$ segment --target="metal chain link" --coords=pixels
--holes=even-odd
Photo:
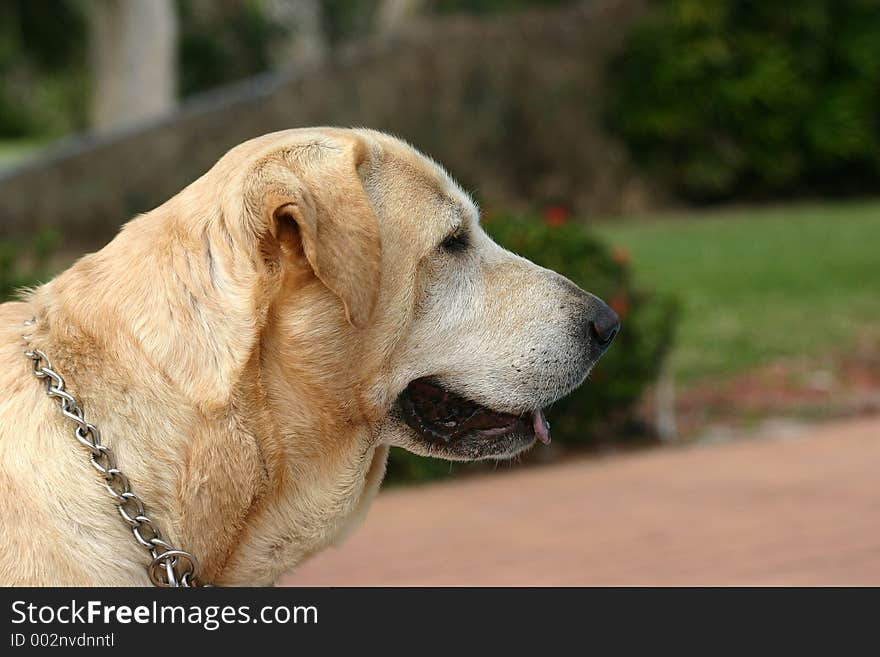
[[[191,587],[200,585],[196,577],[198,562],[192,554],[174,547],[163,539],[161,532],[147,514],[143,501],[131,490],[128,478],[119,470],[111,449],[102,443],[98,429],[85,420],[83,411],[75,399],[65,388],[65,382],[61,375],[54,370],[47,356],[40,350],[30,348],[30,336],[22,336],[30,349],[24,355],[31,360],[34,375],[45,382],[47,394],[59,401],[61,413],[75,424],[74,435],[76,440],[90,451],[90,463],[104,479],[103,487],[114,501],[121,517],[131,531],[137,543],[149,553],[152,558],[147,570],[150,581],[157,587]],[[35,318],[24,323],[27,328],[35,324]]]

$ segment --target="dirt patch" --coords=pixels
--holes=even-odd
[[[796,360],[778,361],[722,381],[710,381],[678,391],[674,401],[677,438],[685,440],[696,440],[723,432],[741,433],[758,430],[768,422],[776,422],[782,419],[801,422],[812,422],[837,418],[855,417],[880,413],[880,342],[864,339],[853,350],[832,354],[819,360]],[[657,417],[656,397],[648,396],[641,411],[643,417]]]

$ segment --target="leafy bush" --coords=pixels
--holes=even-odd
[[[31,242],[24,245],[6,241],[0,241],[0,303],[13,299],[20,289],[35,285],[50,276],[49,259],[56,249],[58,241],[58,235],[51,231],[45,231],[38,234]]]
[[[672,340],[677,318],[677,308],[673,300],[656,296],[633,286],[628,254],[620,250],[613,251],[596,238],[580,224],[568,222],[566,211],[560,208],[548,208],[542,221],[534,217],[518,216],[498,216],[485,221],[487,231],[502,245],[520,255],[566,276],[583,288],[605,300],[621,315],[622,329],[614,343],[582,386],[548,410],[553,440],[569,445],[594,443],[599,440],[623,440],[630,434],[618,428],[630,418],[631,410],[647,385],[654,381]],[[439,460],[424,459],[400,450],[392,450],[388,479],[393,482],[442,476],[464,467]]]
[[[265,3],[254,0],[243,2],[210,3],[176,0],[180,24],[180,36],[178,41],[179,71],[179,92],[182,97],[261,73],[271,68],[272,49],[282,47],[284,38],[289,38],[282,26],[274,22],[265,11]]]
[[[880,103],[880,11],[875,0],[801,0],[797,2],[760,2],[752,0],[661,0],[654,11],[632,31],[623,54],[612,62],[608,77],[612,90],[608,114],[610,125],[626,139],[634,156],[672,183],[684,195],[695,200],[712,200],[741,195],[763,195],[806,191],[845,192],[877,190],[880,171],[880,122],[876,111]]]
[[[0,4],[0,139],[15,139],[34,136],[52,136],[83,127],[85,123],[87,92],[85,72],[87,28],[83,5],[75,0],[59,0],[52,2],[29,0],[8,0]]]

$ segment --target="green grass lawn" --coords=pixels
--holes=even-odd
[[[672,361],[673,371],[684,382],[737,372],[778,358],[819,356],[831,349],[844,348],[862,337],[880,337],[880,201],[809,205],[795,205],[669,216],[602,223],[596,228],[607,240],[630,251],[636,276],[642,284],[677,296],[682,304],[682,317]]]

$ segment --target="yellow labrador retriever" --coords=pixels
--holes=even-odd
[[[137,585],[199,582],[220,585],[268,585],[305,558],[344,536],[363,516],[382,479],[389,445],[448,459],[502,459],[550,438],[541,409],[579,385],[618,331],[618,318],[607,306],[566,279],[500,248],[481,230],[475,204],[438,165],[400,141],[375,131],[321,128],[284,131],[253,139],[229,151],[210,171],[160,207],[129,222],[112,242],[23,298],[0,308],[0,585]],[[45,371],[51,366],[67,387]]]

